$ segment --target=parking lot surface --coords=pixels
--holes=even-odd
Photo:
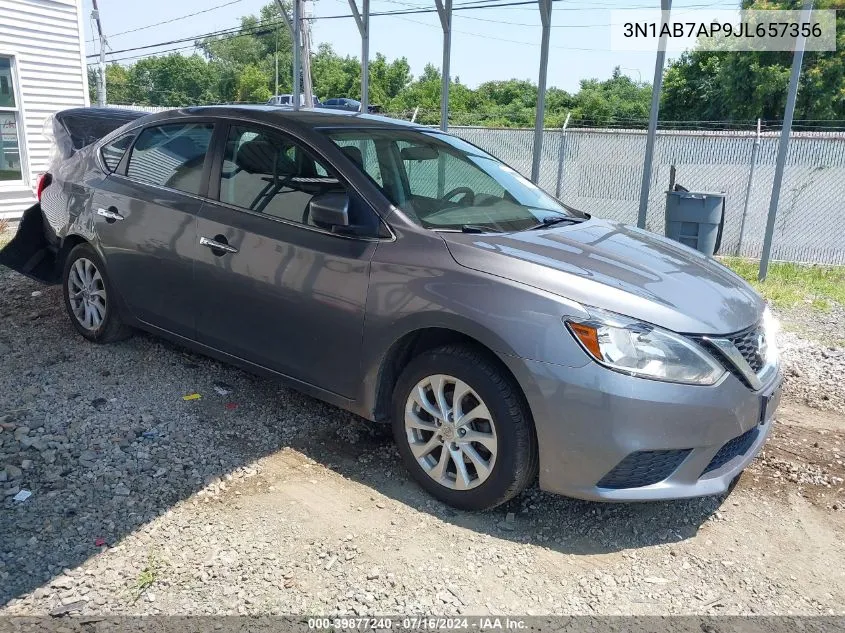
[[[822,343],[787,331],[782,337],[787,377],[784,400],[771,441],[728,496],[666,503],[604,505],[551,496],[534,488],[501,508],[482,514],[456,512],[425,495],[406,475],[388,433],[350,414],[262,379],[143,334],[111,346],[93,346],[74,333],[63,311],[59,288],[44,288],[4,268],[0,273],[0,614],[457,614],[845,614],[845,386],[845,350],[826,339]],[[845,312],[833,310],[824,332],[845,331]],[[32,493],[25,501],[13,500],[23,490]]]

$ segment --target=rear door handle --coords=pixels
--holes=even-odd
[[[125,218],[113,207],[108,209],[98,208],[96,212],[99,216],[105,217],[108,221],[113,221],[122,220]]]
[[[200,239],[200,244],[209,248],[213,251],[222,251],[226,253],[237,253],[238,249],[226,243],[202,236]]]

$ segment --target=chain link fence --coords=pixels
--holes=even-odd
[[[752,157],[756,134],[752,132],[661,131],[657,134],[647,216],[647,229],[664,233],[665,193],[669,186],[671,166],[676,167],[676,182],[693,191],[726,193],[726,215],[720,254],[759,258],[761,254],[776,160],[779,132],[762,132],[752,177]],[[824,264],[845,264],[845,132],[797,132],[792,134],[775,227],[772,258],[776,260]],[[573,206],[608,219],[636,225],[646,140],[645,130],[569,129],[565,133],[560,130],[545,130],[539,185]],[[533,130],[450,127],[450,131],[501,158],[523,174],[530,174],[533,149]]]

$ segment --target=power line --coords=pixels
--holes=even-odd
[[[108,54],[117,54],[152,48],[191,41],[216,36],[232,34],[250,34],[248,31],[258,28],[277,27],[284,23],[281,21],[273,21],[246,28],[239,26],[219,30],[173,40],[169,40],[147,45],[117,50],[113,50]],[[489,4],[497,0],[480,0],[486,4],[472,2],[465,8],[483,8],[501,6],[505,6],[509,3]],[[406,11],[432,13],[437,11],[433,8],[425,9],[371,13],[371,16],[382,15],[400,14]],[[520,4],[528,4],[537,0],[520,0]],[[341,16],[333,16],[332,19],[344,17],[351,18],[353,14],[348,14]],[[315,20],[324,18],[311,17],[307,19]],[[86,57],[95,57],[95,54],[91,54]],[[454,8],[464,7],[463,4]]]
[[[221,8],[242,2],[244,0],[231,0],[231,1],[205,9],[152,24],[132,29],[114,34],[111,36],[112,38],[118,36],[143,30],[189,18]]]
[[[232,27],[216,31],[198,34],[193,36],[151,44],[123,49],[109,51],[110,55],[147,49],[193,41],[220,36],[227,36],[260,35],[274,32],[279,27],[285,23],[280,20],[273,22],[269,22],[258,24],[252,27]],[[95,57],[95,54],[90,54],[86,57]]]
[[[181,46],[143,54],[109,59],[109,63],[115,63],[123,61],[152,57],[168,53],[192,49],[196,48],[196,45],[192,44],[191,45]],[[86,65],[91,66],[97,65],[94,62],[90,62]]]
[[[479,38],[529,46],[540,46],[540,42],[532,42],[520,40],[516,40],[466,31],[452,28],[452,32]],[[604,52],[606,49],[580,47],[571,47],[555,45],[551,45],[551,48],[562,50],[573,50],[595,52]],[[426,23],[421,21],[401,16],[391,16],[397,19],[440,30],[441,26]]]
[[[262,35],[272,33],[282,25],[282,21],[272,21],[246,28],[234,27],[173,40],[164,41],[142,46],[110,51],[109,55],[131,52],[216,37],[252,35]],[[453,11],[460,11],[516,7],[536,4],[536,0],[469,0],[453,7]],[[389,16],[394,17],[436,13],[437,9],[403,2],[392,2],[396,4],[406,4],[409,8],[399,10],[370,12],[371,17]],[[535,46],[539,43],[497,37],[464,31],[454,30],[462,34],[518,44]],[[342,19],[355,17],[350,13],[306,18],[312,20]],[[600,49],[584,47],[571,47],[553,46],[553,48],[564,50],[602,51],[607,49]],[[456,17],[513,25],[510,21],[496,20],[459,15]],[[194,44],[152,53],[153,55],[180,50],[195,48]],[[611,25],[552,25],[569,28],[584,28]],[[120,58],[110,58],[112,62],[123,61],[147,56],[146,54]],[[588,6],[578,7],[564,6],[557,10],[589,10]],[[712,5],[689,5],[683,8],[707,7]],[[408,19],[406,20],[427,26],[439,28],[425,23]],[[632,8],[652,8],[648,6],[631,7]],[[231,5],[242,0],[232,0]],[[96,57],[95,53],[86,57]],[[564,0],[551,0],[556,3]],[[525,24],[521,26],[539,26]]]

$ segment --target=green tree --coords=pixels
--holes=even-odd
[[[648,118],[650,110],[651,88],[648,84],[639,83],[622,74],[618,66],[614,70],[611,78],[604,81],[594,79],[581,81],[579,91],[574,99],[573,117],[600,125],[631,125]]]
[[[117,104],[130,103],[131,94],[132,76],[131,68],[126,67],[113,63],[106,66],[107,100],[111,103]]]
[[[207,61],[198,55],[186,56],[175,54],[165,56],[146,58],[137,62],[128,73],[129,79],[127,83],[127,101],[131,103],[177,107],[189,104],[203,104],[217,102],[216,79]]]
[[[278,60],[280,92],[291,92],[293,53],[292,39],[276,4],[272,2],[260,8],[259,15],[250,15],[242,17],[239,31],[234,35],[221,36],[203,39],[197,44],[205,54],[218,80],[217,91],[222,101],[242,100],[243,94],[266,95],[264,102],[275,89],[275,78],[276,56]],[[249,73],[249,89],[244,93],[244,81],[242,76],[245,71]],[[267,91],[259,91],[256,84],[259,76]],[[290,12],[290,3],[285,0],[284,4]]]
[[[777,121],[783,117],[792,58],[792,52],[734,52],[714,51],[700,47],[683,55],[667,69],[661,99],[661,116],[664,120],[711,121],[753,120],[759,118]],[[795,115],[795,119],[845,120],[845,10],[844,0],[816,0],[816,9],[837,9],[837,51],[806,51],[804,58]],[[800,9],[800,0],[744,0],[741,5],[746,9]]]
[[[251,64],[244,67],[241,72],[238,79],[237,100],[241,102],[265,102],[270,98],[272,93],[268,87],[265,75],[257,66]]]

